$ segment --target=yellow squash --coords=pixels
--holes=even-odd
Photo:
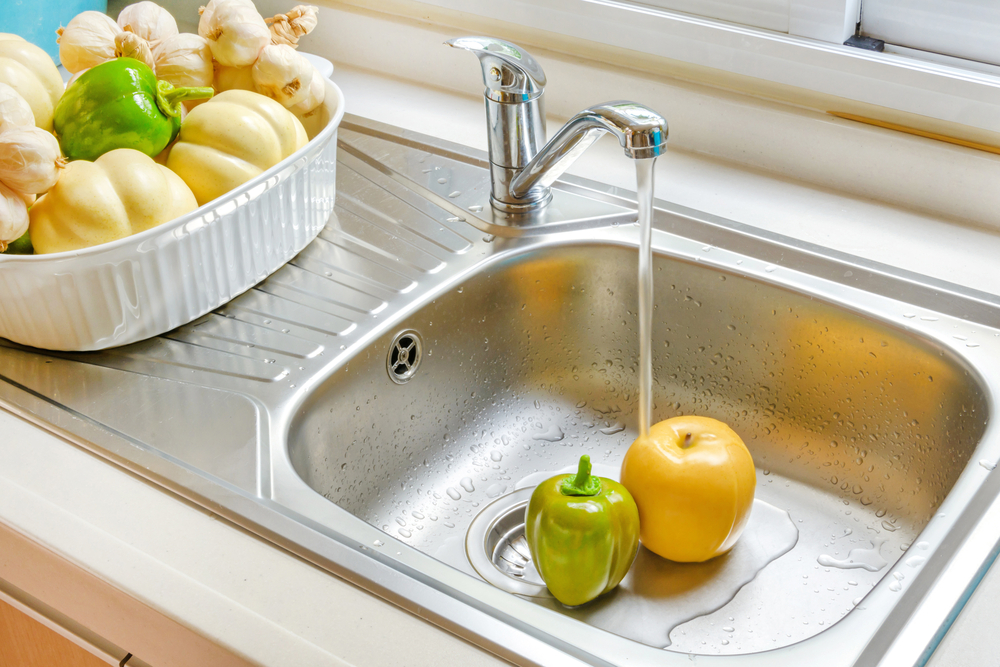
[[[30,235],[36,254],[76,250],[111,241],[143,231],[183,215],[197,207],[194,195],[178,176],[143,153],[130,149],[115,149],[103,155],[93,162],[78,160],[68,164],[54,187],[30,208]]]
[[[25,99],[33,112],[37,126],[48,131],[52,130],[53,111],[64,90],[64,84],[53,61],[42,49],[18,36],[6,33],[0,33],[0,81],[11,86]]]
[[[679,562],[702,562],[726,552],[736,543],[749,518],[754,498],[756,475],[752,457],[739,436],[722,422],[707,417],[683,416],[662,421],[651,427],[649,437],[637,439],[627,452],[622,464],[621,482],[634,498],[639,512],[641,542],[646,548],[667,559]]]
[[[260,94],[242,90],[230,90],[221,93],[190,111],[183,122],[177,143],[171,148],[166,165],[182,178],[194,193],[199,204],[204,204],[226,193],[267,170],[306,144],[308,139],[300,121],[280,104]]]

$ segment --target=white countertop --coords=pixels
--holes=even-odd
[[[173,665],[485,665],[505,663],[473,646],[281,550],[219,518],[0,409],[0,593],[36,605],[58,619],[72,619],[97,636],[157,667]],[[991,293],[1000,293],[1000,235],[983,222],[978,226],[920,212],[802,182],[688,150],[673,150],[657,164],[657,196],[686,206]],[[486,149],[482,103],[475,87],[462,95],[338,64],[334,77],[345,93],[351,113]],[[1000,639],[990,629],[990,620],[1000,613],[1000,578],[994,570],[986,577],[929,663],[936,666],[979,665],[1000,650]],[[975,152],[863,126],[849,126],[811,111],[771,109],[787,116],[785,125],[830,124],[831,135],[817,140],[832,142],[849,130],[900,152],[891,158],[899,163],[936,154],[946,162],[953,158],[974,179],[997,168],[996,156],[979,169]],[[577,163],[571,173],[634,189],[634,172],[614,142],[602,141]],[[770,105],[759,101],[746,104],[751,114]],[[718,93],[726,105],[737,105],[728,93]],[[886,186],[893,192],[903,192],[899,183]]]

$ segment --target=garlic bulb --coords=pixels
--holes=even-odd
[[[311,115],[321,106],[325,99],[326,88],[324,79],[314,66],[312,69],[312,76],[303,99],[291,107],[294,112],[303,116],[307,117]]]
[[[67,163],[61,155],[58,142],[52,134],[33,126],[9,128],[0,133],[0,182],[19,193],[32,194],[43,194],[56,184],[60,170]]]
[[[144,0],[126,7],[119,13],[117,24],[122,30],[134,33],[155,47],[158,42],[178,34],[178,28],[175,20],[169,12],[155,3],[148,0]]]
[[[213,0],[203,10],[199,24],[199,34],[209,41],[213,56],[221,65],[229,67],[245,67],[254,63],[265,46],[270,43],[271,35],[263,19],[249,0]]]
[[[73,18],[66,27],[57,29],[60,60],[65,68],[72,73],[95,66],[115,57],[115,37],[122,32],[117,23],[103,13],[96,11],[85,11]]]
[[[252,0],[209,0],[208,4],[199,8],[200,21],[211,21],[216,7],[227,2],[235,2],[244,6],[256,8]],[[202,32],[200,22],[199,27],[199,34],[206,36]]]
[[[147,41],[141,37],[129,31],[125,31],[118,34],[115,39],[115,49],[114,56],[132,58],[140,61],[147,65],[150,69],[154,69],[155,63],[153,55],[149,45]]]
[[[269,44],[262,51],[252,68],[252,77],[256,91],[277,101],[287,108],[301,101],[306,95],[312,76],[313,66],[290,46]]]
[[[31,108],[21,95],[9,85],[0,82],[0,133],[6,127],[34,126],[35,120]]]
[[[199,35],[187,33],[181,33],[161,40],[154,49],[155,71],[158,79],[166,80],[176,87],[203,87],[212,85],[214,75],[212,54],[208,41]]]
[[[5,251],[9,243],[16,241],[27,231],[29,220],[27,206],[24,200],[15,192],[0,182],[0,252]]]
[[[282,44],[297,48],[299,38],[311,32],[316,26],[318,22],[318,7],[310,5],[298,5],[285,14],[279,14],[266,20],[271,32],[271,40],[273,44]]]
[[[73,74],[68,80],[66,84],[67,89],[74,84],[77,79],[91,68],[85,68]]]

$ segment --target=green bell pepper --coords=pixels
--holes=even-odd
[[[21,237],[9,244],[4,252],[10,255],[27,255],[34,254],[33,247],[30,238],[29,231],[26,231]]]
[[[157,80],[152,70],[141,61],[131,58],[117,58],[103,63],[85,72],[65,91],[54,112],[53,127],[63,153],[70,160],[81,159],[91,161],[116,148],[133,148],[154,158],[176,137],[181,125],[181,101],[211,97],[214,91],[211,87],[195,88],[174,88],[169,82]]]
[[[637,506],[625,487],[610,479],[592,476],[589,456],[582,455],[576,475],[562,475],[549,478],[536,488],[529,501],[526,517],[526,536],[531,556],[540,575],[555,598],[567,606],[581,605],[615,588],[627,573],[637,553],[639,538],[639,519]]]

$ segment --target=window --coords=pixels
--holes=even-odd
[[[425,4],[533,28],[749,78],[777,88],[822,94],[824,101],[838,98],[865,105],[874,112],[881,109],[918,125],[925,119],[932,131],[942,132],[940,122],[957,124],[976,141],[994,141],[1000,133],[1000,68],[977,69],[957,59],[935,61],[901,47],[881,53],[843,45],[844,40],[855,33],[860,15],[864,33],[881,34],[880,17],[894,15],[896,7],[924,8],[926,25],[948,24],[939,13],[951,11],[962,15],[963,26],[1000,14],[1000,0],[862,0],[837,0],[645,0],[641,3],[624,0],[419,0]],[[993,29],[978,26],[987,49],[1000,43],[1000,16],[995,17]],[[960,35],[965,42],[965,28],[951,27],[937,32]],[[886,33],[890,42],[898,37]]]
[[[864,34],[894,45],[996,65],[1000,65],[1000,3],[996,0],[864,0],[861,29]]]

